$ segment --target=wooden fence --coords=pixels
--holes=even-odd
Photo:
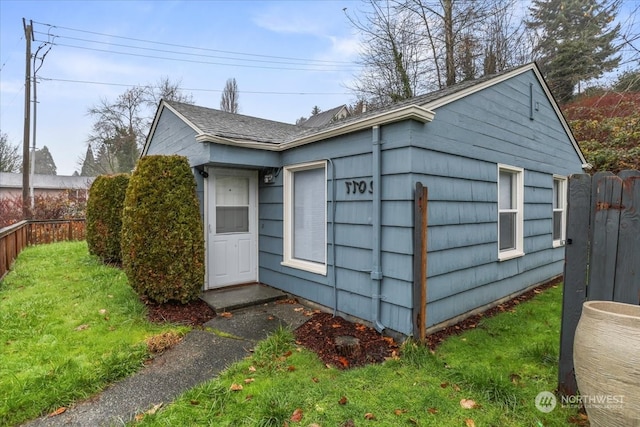
[[[558,392],[564,395],[575,395],[577,391],[573,362],[573,351],[574,335],[581,313],[584,300],[607,300],[635,304],[640,304],[640,172],[636,170],[621,171],[617,176],[609,172],[598,172],[593,177],[583,174],[571,176],[569,180],[564,280],[563,306],[558,381]]]
[[[0,229],[0,280],[2,280],[19,254],[25,246],[32,245],[73,240],[85,240],[85,219],[73,219],[71,220],[30,220],[22,221],[11,226]]]

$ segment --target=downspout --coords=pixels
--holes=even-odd
[[[337,316],[338,306],[337,276],[336,269],[336,246],[335,242],[336,230],[335,222],[336,214],[336,175],[334,162],[329,158],[325,159],[330,163],[332,174],[331,182],[332,180],[331,211],[331,235],[332,257],[332,276],[333,300],[333,317]]]
[[[383,274],[381,268],[381,145],[380,130],[379,126],[372,126],[372,185],[373,189],[372,200],[372,264],[371,278],[373,292],[372,299],[372,313],[373,325],[378,332],[382,332],[385,328],[380,319],[381,293]]]

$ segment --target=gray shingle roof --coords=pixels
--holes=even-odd
[[[532,64],[527,65],[493,75],[485,76],[475,80],[462,82],[449,87],[375,109],[370,110],[365,113],[340,120],[330,120],[324,124],[318,122],[316,126],[312,127],[289,124],[243,115],[229,113],[214,109],[169,101],[167,103],[197,127],[201,133],[240,140],[244,140],[256,142],[279,143],[291,142],[302,137],[306,137],[357,121],[396,110],[411,105],[425,106],[437,100],[471,88],[518,69],[528,69]],[[324,113],[330,113],[343,107],[337,107]]]
[[[199,129],[201,133],[234,139],[273,143],[278,143],[288,139],[302,130],[299,126],[250,116],[225,112],[220,110],[172,101],[164,101]]]

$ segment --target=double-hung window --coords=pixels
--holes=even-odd
[[[284,180],[284,244],[283,265],[305,270],[320,274],[326,274],[327,244],[326,240],[327,230],[326,221],[327,217],[326,208],[327,203],[326,184],[326,162],[322,161],[285,167],[283,176]]]
[[[556,247],[564,245],[565,239],[566,217],[566,203],[567,181],[565,177],[558,176],[554,175],[553,180],[553,229],[552,233],[553,237],[553,246]]]
[[[523,169],[515,167],[503,165],[498,165],[498,245],[499,249],[498,260],[504,260],[524,255],[523,248],[523,227],[524,229],[523,215],[524,205],[523,200],[524,188]]]

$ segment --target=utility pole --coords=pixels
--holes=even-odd
[[[23,25],[25,33],[26,49],[25,91],[24,129],[23,138],[23,184],[22,193],[23,219],[30,219],[31,215],[30,207],[30,203],[27,203],[29,199],[29,173],[30,169],[29,154],[29,150],[30,124],[31,120],[30,116],[31,78],[31,42],[33,38],[32,21],[27,25],[26,21],[23,17]]]

